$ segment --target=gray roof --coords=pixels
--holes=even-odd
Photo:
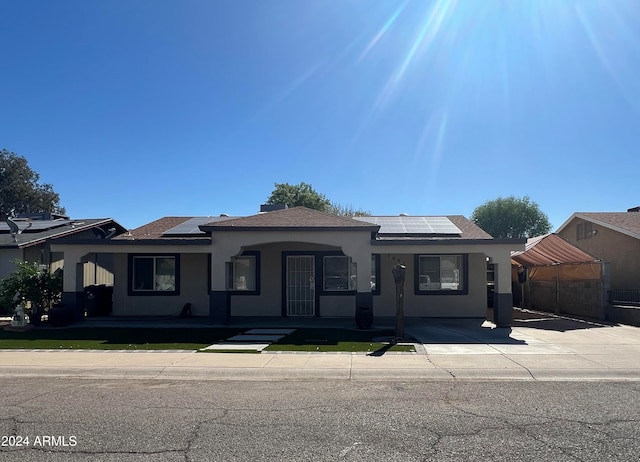
[[[344,217],[303,207],[285,209],[262,213],[246,217],[228,219],[223,221],[215,221],[200,226],[203,231],[278,231],[282,230],[291,231],[306,231],[310,230],[329,231],[377,231],[380,226],[356,220],[350,217]]]
[[[56,239],[69,236],[98,227],[106,231],[108,228],[115,227],[118,234],[127,230],[111,218],[92,218],[88,219],[69,219],[47,220],[25,220],[15,219],[21,232],[14,237],[10,232],[9,225],[5,222],[0,222],[0,248],[22,248],[40,244],[52,239]]]
[[[468,219],[461,215],[433,216],[395,216],[343,217],[302,207],[296,207],[241,217],[220,216],[216,217],[165,217],[144,225],[112,240],[112,244],[128,241],[141,243],[148,242],[165,243],[171,241],[179,244],[198,243],[204,238],[210,239],[210,233],[225,231],[366,231],[376,234],[375,240],[381,244],[441,243],[448,241],[461,244],[466,243],[471,244],[480,241],[496,244],[516,242],[513,240],[495,239]],[[524,239],[515,241],[524,243]]]

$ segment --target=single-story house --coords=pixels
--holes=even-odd
[[[113,236],[125,232],[125,228],[110,218],[71,219],[65,216],[47,213],[21,214],[4,222],[0,222],[0,279],[4,278],[15,270],[15,260],[22,260],[40,264],[52,271],[64,267],[63,252],[52,251],[51,243],[58,239],[64,239],[68,242],[79,239],[85,242]],[[111,264],[107,257],[106,259],[88,261],[83,268],[83,284],[113,284],[113,275],[110,271]]]
[[[511,251],[524,249],[524,239],[495,239],[463,216],[395,216],[341,217],[302,207],[275,209],[271,207],[248,217],[165,217],[108,240],[85,242],[57,241],[53,248],[65,254],[64,303],[75,307],[82,306],[82,291],[75,274],[76,265],[98,254],[112,254],[114,267],[113,315],[176,316],[186,303],[190,303],[192,315],[209,317],[212,322],[223,323],[238,317],[353,317],[358,309],[370,309],[375,316],[395,316],[396,290],[391,268],[400,264],[406,267],[404,311],[406,317],[456,317],[485,318],[487,308],[487,261],[494,263],[496,323],[507,326],[511,321]]]
[[[640,304],[640,207],[631,208],[626,212],[581,212],[575,213],[557,230],[557,234],[576,246],[610,265],[610,286],[613,303],[631,303]]]

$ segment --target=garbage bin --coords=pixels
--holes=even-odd
[[[370,329],[372,325],[373,321],[373,312],[372,307],[368,306],[358,306],[356,309],[356,314],[355,318],[357,327],[360,329]]]
[[[93,285],[85,287],[85,306],[87,317],[108,316],[112,311],[112,303],[113,287],[104,285]]]
[[[100,316],[107,316],[111,314],[113,306],[112,300],[113,298],[113,286],[100,285],[98,290],[97,303],[98,311]]]

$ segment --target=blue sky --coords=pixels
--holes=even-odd
[[[462,214],[469,217],[476,206],[501,196],[531,196],[557,228],[575,211],[621,211],[640,204],[638,184],[640,133],[640,3],[636,0],[484,0],[480,1],[342,0],[259,0],[12,1],[0,1],[0,146],[24,156],[45,182],[52,184],[72,218],[112,217],[130,229],[165,215],[252,215],[270,194],[275,183],[308,183],[335,202],[362,208],[379,215],[405,213],[416,215]]]

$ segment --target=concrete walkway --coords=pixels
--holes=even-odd
[[[491,323],[473,320],[407,319],[406,332],[417,340],[417,354],[399,354],[387,353],[380,356],[344,353],[276,353],[248,354],[226,353],[200,353],[192,351],[35,351],[0,350],[0,376],[32,376],[104,378],[207,380],[414,380],[442,380],[469,379],[478,380],[640,380],[640,328],[571,319],[524,311],[516,311],[514,325],[508,329],[495,328]]]

